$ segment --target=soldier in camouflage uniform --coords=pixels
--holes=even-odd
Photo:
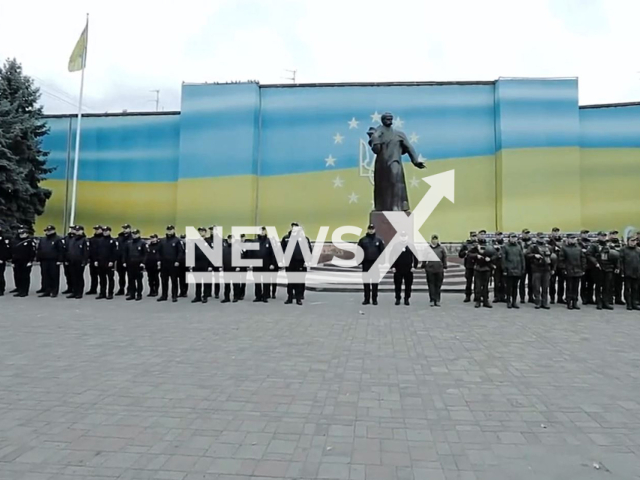
[[[502,250],[504,247],[504,240],[502,232],[498,231],[495,234],[495,238],[493,242],[493,247],[496,252],[494,259],[494,269],[493,273],[494,291],[494,296],[493,303],[506,302],[506,286],[502,266]]]
[[[564,295],[565,297],[565,278],[561,269],[556,269],[555,273],[551,275],[549,291],[550,295],[550,303],[553,304],[556,302],[556,294],[557,296],[557,304],[565,304]],[[563,239],[559,228],[554,227],[548,241],[548,244],[552,252],[557,258],[563,245]]]
[[[475,255],[471,251],[477,244],[477,237],[476,232],[470,232],[470,238],[462,246],[459,252],[459,258],[464,259],[465,275],[466,284],[465,287],[465,297],[464,302],[467,303],[471,301],[472,287],[473,283],[475,260]]]
[[[520,297],[521,303],[525,303],[525,288],[528,293],[528,299],[529,303],[534,303],[532,292],[533,292],[532,275],[530,260],[526,260],[526,266],[525,271],[519,285]],[[526,228],[522,230],[522,234],[520,240],[520,245],[525,253],[533,242],[530,235],[530,230]]]
[[[624,282],[620,271],[614,273],[613,287],[614,297],[614,301],[615,305],[625,305],[625,301],[623,299],[623,286]],[[620,243],[619,233],[616,229],[609,232],[609,240],[611,248],[619,253],[624,246]]]

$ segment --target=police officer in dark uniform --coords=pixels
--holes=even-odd
[[[254,241],[259,244],[259,249],[250,251],[252,259],[256,259],[260,261],[260,265],[253,267],[254,280],[255,284],[255,297],[254,302],[261,302],[268,303],[268,298],[270,290],[269,274],[277,268],[277,261],[272,247],[271,242],[267,236],[267,228],[262,226],[260,233]]]
[[[103,234],[102,238],[97,244],[97,251],[90,245],[90,256],[93,257],[93,262],[98,272],[100,293],[95,299],[113,299],[115,283],[115,267],[119,257],[118,244],[117,240],[111,237],[111,227],[105,225],[102,229]]]
[[[521,245],[518,241],[518,237],[516,233],[510,233],[508,242],[501,250],[501,267],[506,285],[506,296],[507,308],[512,308],[519,309],[518,300],[518,285],[526,271],[526,259]]]
[[[14,289],[8,292],[14,294],[20,292],[17,286],[19,282],[18,274],[19,277],[19,273],[17,273],[15,268],[13,268]],[[10,243],[11,249],[20,241],[19,234],[10,239]],[[18,232],[22,230],[28,231],[26,226],[17,223],[15,230]]]
[[[595,282],[595,289],[596,305],[598,310],[613,310],[613,290],[614,272],[619,269],[619,254],[612,249],[609,244],[606,232],[602,231],[598,233],[598,240],[590,245],[587,254],[587,259],[591,264]]]
[[[418,267],[418,261],[416,256],[409,246],[407,233],[403,231],[400,234],[400,241],[392,246],[391,257],[395,259],[391,267],[394,273],[393,277],[394,281],[395,301],[396,306],[401,305],[402,293],[402,287],[404,282],[404,304],[409,306],[412,292],[412,287],[414,276],[413,269]]]
[[[561,269],[556,268],[555,272],[551,274],[549,287],[550,301],[551,304],[556,304],[556,294],[557,296],[557,304],[565,304],[564,296],[565,290],[565,280]],[[548,240],[548,244],[553,254],[558,258],[561,249],[563,245],[563,239],[558,227],[554,227]]]
[[[531,244],[525,254],[531,266],[532,274],[533,293],[535,306],[536,309],[550,309],[549,304],[549,285],[551,276],[556,267],[556,256],[546,242],[542,232],[538,232],[535,243]]]
[[[63,270],[65,278],[66,284],[66,289],[60,294],[65,295],[72,293],[72,278],[70,273],[69,264],[67,258],[68,252],[68,248],[71,241],[75,236],[75,226],[72,225],[68,227],[68,231],[67,236],[63,237],[62,242],[64,257]]]
[[[29,236],[29,232],[25,229],[18,230],[18,238],[12,247],[12,261],[15,274],[16,287],[17,291],[14,295],[16,297],[24,297],[28,296],[30,284],[30,277],[33,263],[36,256],[36,241]]]
[[[495,249],[488,243],[485,237],[486,230],[482,230],[478,232],[478,240],[476,245],[472,247],[469,253],[475,256],[474,267],[474,284],[475,308],[482,306],[486,308],[493,308],[489,300],[489,284],[492,270],[495,264],[494,260],[496,253]]]
[[[270,292],[270,299],[276,299],[276,296],[278,285],[277,279],[278,275],[278,271],[281,269],[279,265],[274,273],[272,278]],[[297,225],[297,222],[292,222],[290,230],[288,232],[285,236],[290,235],[294,225]],[[277,240],[277,238],[271,238],[272,246]],[[284,253],[284,248],[283,251]]]
[[[494,239],[492,245],[496,252],[494,259],[493,277],[494,289],[494,294],[493,303],[505,302],[506,292],[506,288],[502,266],[502,250],[504,246],[504,242],[503,233],[496,230]]]
[[[520,282],[519,289],[521,303],[525,303],[525,291],[528,295],[528,303],[534,303],[533,294],[533,290],[532,273],[530,259],[527,259],[525,254],[525,272]],[[523,252],[527,252],[533,241],[530,235],[530,230],[525,228],[522,231],[520,242]]]
[[[115,296],[120,296],[125,295],[125,289],[127,294],[129,294],[131,289],[127,288],[127,271],[124,266],[124,256],[126,249],[126,244],[131,241],[131,225],[129,224],[122,225],[122,231],[117,235],[119,258],[117,264],[118,282],[119,288]]]
[[[620,250],[620,274],[624,281],[626,306],[627,310],[640,310],[640,306],[638,299],[640,284],[640,250],[637,246],[637,239],[634,237],[629,237],[626,246]]]
[[[577,242],[577,237],[572,234],[568,236],[566,243],[560,248],[558,269],[562,270],[566,283],[566,302],[568,310],[579,310],[578,299],[578,292],[580,280],[585,271],[587,262],[585,253],[582,248]]]
[[[57,235],[55,226],[49,225],[44,229],[45,237],[40,239],[38,243],[36,257],[40,264],[41,274],[42,278],[43,292],[38,296],[43,297],[57,297],[59,291],[60,279],[60,266],[64,260],[64,247],[61,237]]]
[[[187,280],[187,274],[188,268],[186,265],[186,258],[183,254],[183,256],[179,263],[180,263],[178,272],[179,288],[179,297],[184,298],[188,297],[189,284]],[[186,235],[182,233],[179,237],[180,243],[181,241],[183,251],[186,252]]]
[[[184,261],[184,250],[183,245],[179,238],[175,235],[175,228],[172,224],[166,227],[166,237],[160,240],[159,251],[160,261],[159,266],[161,274],[161,279],[162,291],[161,296],[156,300],[159,302],[166,301],[168,297],[169,280],[171,280],[171,292],[172,302],[177,302],[178,295],[179,269],[181,260]]]
[[[240,284],[237,279],[231,278],[232,275],[239,271],[239,268],[233,265],[233,249],[236,244],[232,234],[229,234],[223,243],[222,260],[222,266],[224,281],[223,299],[220,303],[227,303],[231,302],[231,293],[233,290],[233,302],[237,302],[240,294]]]
[[[147,254],[145,264],[145,269],[147,273],[147,277],[149,289],[148,297],[155,297],[158,295],[160,287],[159,271],[158,264],[160,260],[159,251],[160,244],[159,243],[159,239],[157,234],[151,234],[147,247]]]
[[[239,293],[238,300],[243,300],[245,296],[246,292],[246,273],[249,267],[239,267],[238,271],[241,273],[241,281],[239,285]],[[244,245],[246,241],[246,235],[241,233],[239,243],[239,247],[241,251],[240,255],[241,259],[245,259],[249,257]]]
[[[469,253],[477,243],[477,233],[471,230],[469,239],[463,244],[459,252],[459,258],[464,259],[465,275],[466,284],[465,285],[465,297],[464,302],[468,304],[471,300],[473,281],[475,256]]]
[[[213,271],[213,264],[209,259],[204,251],[195,243],[194,258],[194,266],[190,269],[194,272],[200,274]],[[195,288],[195,296],[191,303],[207,303],[211,295],[212,286],[210,277],[208,282],[196,281]],[[207,243],[209,249],[211,247],[212,238],[207,235],[207,229],[204,227],[199,227],[198,232],[203,240]]]
[[[385,246],[383,240],[376,235],[374,224],[368,224],[366,235],[359,240],[358,245],[364,252],[364,256],[361,265],[362,265],[364,289],[364,298],[363,305],[368,305],[371,303],[377,306],[378,290],[378,282],[371,278],[368,273],[384,250]]]
[[[90,261],[89,265],[90,279],[90,288],[86,293],[86,295],[93,295],[97,294],[99,282],[99,268],[97,264],[96,254],[99,249],[103,239],[103,228],[100,224],[93,227],[94,235],[88,239],[89,245],[89,251]]]
[[[590,232],[584,228],[580,233],[580,239],[578,240],[578,244],[587,257],[587,262],[584,274],[581,278],[580,294],[583,305],[594,304],[593,296],[594,292],[594,266],[588,259],[588,251],[592,243],[588,236]]]
[[[143,276],[145,265],[147,247],[146,243],[140,236],[140,232],[137,228],[131,231],[132,236],[131,241],[126,244],[126,248],[124,258],[125,267],[127,268],[128,280],[130,287],[129,294],[126,299],[139,301],[142,299],[143,285]]]
[[[616,271],[618,272],[614,272],[614,285],[613,289],[614,293],[614,301],[615,305],[625,305],[625,301],[623,299],[623,286],[624,282],[620,271]],[[615,251],[619,253],[624,246],[620,243],[619,233],[616,229],[609,232],[609,237],[610,247]]]
[[[71,280],[71,293],[66,298],[82,299],[85,285],[84,274],[85,268],[89,260],[89,244],[82,225],[77,225],[74,227],[75,235],[67,246],[67,251],[66,260],[69,265],[69,269]]]
[[[209,243],[212,249],[219,248],[223,246],[224,242],[219,233],[217,225],[213,225],[209,227]],[[223,265],[216,265],[214,262],[213,269],[213,293],[215,299],[219,299],[221,289],[220,272]],[[210,292],[208,296],[211,296]],[[216,246],[220,245],[220,247]]]
[[[282,248],[284,253],[290,242],[295,242],[295,246],[289,264],[285,266],[285,271],[298,274],[306,272],[307,268],[301,247],[299,242],[304,241],[308,247],[310,254],[312,250],[309,238],[305,236],[302,230],[296,222],[291,224],[292,230],[282,238]],[[287,299],[284,304],[292,304],[294,297],[297,305],[302,305],[304,293],[305,282],[294,281],[288,277],[287,290]]]
[[[7,264],[11,259],[12,250],[11,245],[10,239],[4,236],[3,228],[0,225],[0,296],[4,295],[6,287],[5,273]]]

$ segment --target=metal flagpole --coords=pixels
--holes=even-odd
[[[85,30],[85,46],[83,56],[79,102],[75,147],[74,164],[72,187],[71,209],[69,225],[74,225],[76,209],[77,184],[78,174],[80,141],[82,113],[83,90],[84,84],[84,77],[86,65],[86,61],[88,46],[88,29],[89,15],[87,12],[87,18]]]

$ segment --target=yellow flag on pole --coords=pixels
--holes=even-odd
[[[86,57],[88,38],[88,23],[84,29],[74,48],[69,60],[68,67],[69,72],[73,72],[83,70],[86,65]]]

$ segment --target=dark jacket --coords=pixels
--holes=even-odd
[[[526,272],[530,272],[531,270],[531,262],[529,257],[527,257],[526,252],[528,251],[529,247],[535,243],[532,238],[525,239],[521,238],[519,240],[520,245],[522,249],[525,254],[525,263],[526,267],[525,268]]]
[[[28,237],[23,239],[17,238],[12,247],[12,259],[13,263],[31,263],[35,260],[36,254],[36,240],[30,237]]]
[[[373,264],[384,250],[385,246],[383,241],[379,237],[374,234],[367,234],[358,241],[358,246],[362,248],[364,255],[362,262],[364,264]]]
[[[261,270],[269,270],[272,265],[276,270],[277,266],[277,260],[271,244],[270,239],[266,236],[259,235],[253,242],[259,245],[258,249],[248,251],[249,257],[254,260],[260,260],[260,265],[253,267],[254,269]]]
[[[142,264],[145,262],[147,248],[146,243],[142,238],[132,238],[131,241],[125,244],[124,262],[129,267]]]
[[[118,254],[119,258],[117,259],[121,262],[124,262],[124,256],[126,251],[125,246],[128,243],[133,239],[130,233],[126,234],[120,232],[117,237],[118,249]]]
[[[159,249],[158,249],[160,260],[165,263],[173,265],[174,263],[184,261],[184,249],[180,238],[175,235],[171,236],[167,236],[159,241]]]
[[[232,265],[233,261],[232,254],[233,256],[233,251],[234,243],[230,242],[225,239],[222,246],[222,267],[223,271],[230,272],[235,271],[235,267]]]
[[[474,269],[476,257],[476,254],[474,248],[477,242],[473,240],[469,239],[462,246],[458,254],[459,258],[464,258],[464,267],[467,269]]]
[[[557,257],[552,252],[552,248],[545,243],[536,242],[530,245],[525,254],[526,259],[530,262],[532,272],[546,272],[555,271],[557,261]]]
[[[38,261],[47,261],[64,262],[64,245],[62,242],[62,238],[56,234],[50,235],[40,238],[37,248],[37,257]]]
[[[501,268],[502,262],[502,251],[504,247],[505,243],[504,238],[500,239],[493,240],[492,245],[497,254],[494,257],[493,263],[495,268]]]
[[[640,279],[640,249],[633,247],[627,245],[620,250],[620,272],[624,277],[632,279]]]
[[[226,241],[227,240],[223,238],[217,233],[213,234],[215,235],[211,235],[205,238],[211,249],[215,251],[217,247],[218,248],[223,248]],[[222,256],[220,256],[220,260],[218,260],[218,253],[216,252],[215,256],[215,260],[212,266],[214,271],[220,271],[223,267],[222,263],[218,264],[217,262],[222,262]],[[220,245],[220,247],[216,246]]]
[[[589,270],[593,268],[593,264],[592,263],[588,261],[588,251],[590,247],[593,242],[588,238],[579,238],[577,243],[580,247],[584,254],[587,259],[586,268],[586,270]]]
[[[564,272],[566,277],[581,277],[584,273],[586,269],[586,256],[581,245],[576,243],[577,244],[566,244],[561,248],[559,256],[559,268]]]
[[[513,244],[509,242],[501,248],[502,255],[501,262],[501,267],[503,270],[505,276],[516,277],[521,277],[525,274],[526,268],[526,262],[524,252],[520,244],[518,243]]]
[[[241,259],[245,259],[249,258],[248,253],[249,252],[245,249],[245,245],[246,241],[243,241],[238,239],[234,241],[234,247],[241,250],[240,257]],[[248,271],[248,267],[239,267],[239,271],[244,272]]]
[[[404,245],[399,242],[392,247],[391,254],[392,257],[397,256],[391,267],[396,269],[397,272],[405,273],[410,271],[418,266],[418,260],[414,253],[408,245]]]
[[[70,263],[86,265],[89,260],[89,244],[85,235],[80,236],[76,235],[69,239],[66,248],[66,261]]]
[[[440,260],[439,262],[434,260],[424,262],[425,264],[425,269],[427,273],[441,273],[448,268],[447,257],[447,253],[443,246],[438,243],[435,247],[430,245],[431,249]]]
[[[554,254],[559,255],[559,253],[561,249],[564,244],[562,237],[558,237],[552,236],[548,238],[548,244]]]
[[[100,247],[102,242],[104,238],[102,234],[94,234],[92,237],[88,238],[89,248],[89,258],[92,263],[98,261],[98,255],[100,251]]]
[[[10,239],[6,237],[0,236],[0,261],[6,262],[10,260],[12,255],[11,252],[11,243]]]
[[[110,263],[115,263],[121,255],[118,249],[118,244],[117,240],[109,236],[101,236],[90,241],[90,257],[92,262],[97,262],[102,266],[106,266]]]
[[[160,241],[154,243],[150,242],[147,245],[147,254],[145,263],[148,265],[152,263],[155,264],[160,261],[160,253],[159,255]]]
[[[64,261],[68,263],[68,251],[69,245],[74,237],[75,237],[75,233],[69,233],[62,238],[61,241],[63,251]]]
[[[290,260],[290,264],[301,264],[305,263],[305,261],[300,243],[296,241],[294,250]],[[285,253],[291,239],[291,232],[288,232],[283,238],[281,242],[283,253]],[[310,241],[308,237],[304,237],[308,246],[310,254],[312,251],[312,249]]]
[[[587,252],[587,261],[591,264],[592,268],[596,268],[599,266],[604,272],[612,272],[619,268],[619,253],[609,245],[608,241],[600,241],[592,242]]]
[[[474,268],[475,271],[491,271],[494,265],[494,258],[496,254],[495,249],[484,240],[479,240],[475,246],[470,249],[469,253],[475,255]]]
[[[198,244],[194,244],[195,249],[194,254],[194,265],[193,270],[197,272],[207,272],[209,268],[213,268],[213,262],[210,261],[205,252]],[[203,239],[210,249],[212,248],[212,237],[208,237]],[[224,255],[224,249],[223,252]]]

